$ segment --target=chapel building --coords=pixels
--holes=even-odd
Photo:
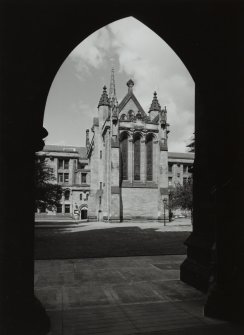
[[[149,111],[145,112],[133,92],[134,83],[131,79],[127,82],[128,92],[119,104],[116,95],[113,69],[112,71],[109,96],[105,85],[98,106],[98,117],[94,119],[92,128],[93,136],[90,144],[87,130],[87,153],[91,175],[90,194],[88,204],[88,219],[93,220],[119,222],[125,220],[163,220],[168,214],[168,134],[167,111],[165,106],[162,110],[155,91]]]

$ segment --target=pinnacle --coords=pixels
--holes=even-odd
[[[134,83],[132,79],[130,79],[127,83],[128,88],[129,87],[133,87],[134,85]]]
[[[100,99],[98,106],[98,107],[103,106],[109,106],[109,100],[107,92],[107,89],[105,85],[103,87],[103,92]]]
[[[161,111],[161,107],[158,101],[157,94],[155,90],[152,102],[150,107],[149,112],[152,111]]]

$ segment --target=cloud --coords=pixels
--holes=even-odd
[[[171,125],[171,131],[169,135],[169,150],[184,151],[187,142],[194,131],[194,83],[188,71],[183,63],[171,48],[156,34],[146,26],[131,16],[114,22],[95,32],[79,44],[68,57],[68,61],[75,67],[75,76],[79,78],[80,90],[86,96],[76,96],[74,100],[70,102],[68,109],[73,116],[77,124],[81,121],[80,128],[88,127],[96,113],[96,105],[100,97],[102,85],[109,82],[110,74],[107,70],[116,63],[115,73],[117,86],[125,85],[120,79],[127,80],[131,78],[135,81],[134,92],[145,111],[149,109],[153,96],[153,91],[157,91],[159,101],[162,107],[166,105],[168,112],[168,120]],[[121,100],[126,92],[118,93],[118,99]],[[117,87],[117,92],[122,91]]]
[[[69,57],[75,64],[77,70],[79,74],[86,74],[91,75],[91,67],[96,69],[100,68],[104,65],[104,61],[107,56],[107,51],[109,50],[111,42],[109,30],[105,27],[95,32],[83,41],[70,53]]]
[[[140,102],[147,112],[151,103],[153,95],[153,91],[157,90],[159,102],[162,106],[167,105],[168,113],[168,119],[171,124],[171,133],[169,139],[170,148],[185,151],[186,142],[191,136],[194,131],[194,82],[184,64],[171,48],[157,35],[147,27],[135,19],[131,17],[110,24],[109,28],[113,36],[112,45],[119,60],[120,67],[119,71],[124,72],[130,77],[134,77],[135,83],[134,91]]]

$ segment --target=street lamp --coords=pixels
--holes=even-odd
[[[165,198],[163,199],[164,211],[164,227],[166,224],[165,212],[165,208],[167,203],[167,199]]]

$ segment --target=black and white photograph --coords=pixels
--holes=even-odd
[[[244,269],[243,184],[244,142],[243,89],[243,1],[144,0],[30,1],[1,0],[1,40],[0,62],[1,92],[0,190],[1,250],[0,270],[1,334],[6,335],[154,335],[240,335],[244,333]]]

